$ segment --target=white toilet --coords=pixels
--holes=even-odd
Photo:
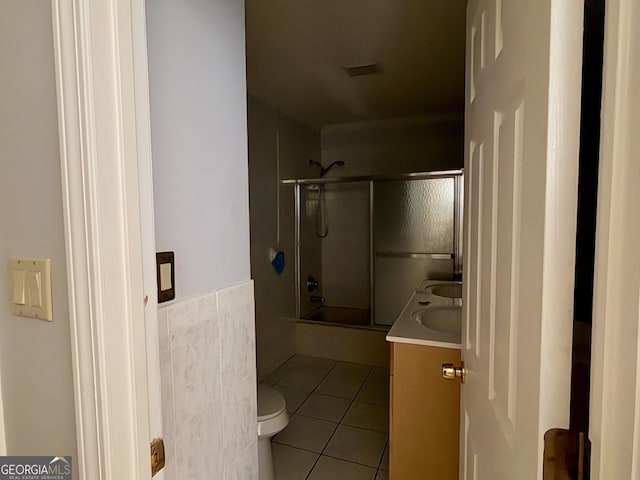
[[[289,421],[284,397],[278,391],[266,386],[258,385],[257,400],[258,446],[259,466],[259,480],[274,480],[274,473],[271,446],[271,438],[286,427]]]

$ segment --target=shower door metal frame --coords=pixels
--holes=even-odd
[[[374,244],[374,226],[373,222],[374,208],[374,181],[370,179],[369,184],[369,248],[370,280],[370,291],[369,295],[370,313],[370,319],[369,326],[375,326],[375,298],[374,294],[375,284],[375,278],[374,269],[375,265]]]
[[[295,246],[295,277],[296,299],[296,317],[299,321],[301,317],[301,281],[300,277],[301,271],[300,262],[301,258],[300,253],[300,226],[301,204],[300,206],[301,197],[300,193],[301,189],[300,184],[296,183],[294,186],[294,216],[295,220],[294,224]]]
[[[341,183],[388,181],[419,180],[424,179],[452,178],[463,175],[464,169],[458,169],[454,170],[447,170],[431,172],[418,172],[405,174],[385,175],[331,177],[292,179],[285,179],[281,180],[281,184],[286,185],[303,185]]]
[[[462,246],[463,223],[464,185],[464,174],[462,171],[460,174],[454,177],[454,256],[454,279],[458,280],[462,280],[463,244]]]
[[[418,254],[414,253],[397,255],[413,258],[422,258],[426,257],[440,259],[453,257],[454,263],[454,278],[462,273],[462,248],[461,237],[462,233],[463,169],[431,172],[420,172],[405,174],[381,176],[362,176],[294,179],[287,179],[281,180],[281,185],[294,185],[294,207],[295,225],[294,229],[295,241],[295,277],[296,299],[296,316],[299,321],[301,316],[301,185],[318,185],[322,184],[368,182],[369,186],[369,253],[370,275],[370,292],[369,296],[370,312],[369,327],[386,328],[391,326],[375,324],[375,253],[373,216],[374,212],[374,182],[423,180],[427,179],[454,178],[454,225],[453,254],[434,253],[430,254]]]

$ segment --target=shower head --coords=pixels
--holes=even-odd
[[[314,165],[320,167],[320,178],[324,177],[329,171],[332,167],[337,166],[344,166],[346,162],[342,161],[335,161],[331,163],[327,168],[323,167],[321,163],[318,162],[313,160],[309,160],[309,165]]]
[[[321,177],[325,176],[329,171],[329,170],[335,166],[344,166],[346,162],[342,161],[333,161],[328,167],[324,168],[322,168],[321,173]]]

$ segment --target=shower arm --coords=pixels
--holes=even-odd
[[[319,162],[313,160],[309,160],[309,165],[312,166],[314,165],[319,167],[320,169],[320,178],[324,177],[329,171],[332,167],[337,166],[344,166],[346,162],[339,160],[335,161],[330,164],[326,167],[325,167]]]

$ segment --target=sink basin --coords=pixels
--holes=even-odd
[[[459,338],[461,334],[461,306],[455,305],[435,305],[416,310],[412,313],[411,317],[420,325],[429,329],[445,333],[454,334]]]
[[[447,284],[437,284],[427,288],[433,295],[442,297],[451,298],[457,299],[462,298],[462,285],[457,283],[451,283]]]

